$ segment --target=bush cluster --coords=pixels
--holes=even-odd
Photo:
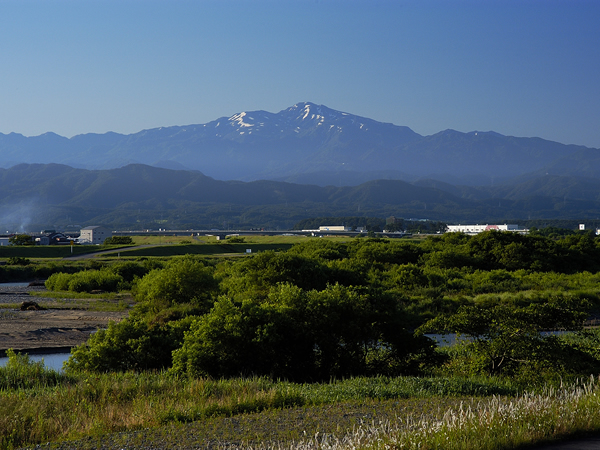
[[[49,277],[45,284],[47,289],[58,291],[87,292],[91,292],[95,290],[110,291],[116,291],[118,286],[124,280],[121,276],[108,270],[91,270],[79,272],[74,274],[58,273]]]
[[[132,237],[128,236],[112,236],[104,240],[103,246],[104,245],[132,245],[134,242]]]
[[[90,269],[73,273],[57,272],[49,276],[45,283],[47,289],[55,291],[90,292],[97,290],[112,292],[131,289],[133,282],[148,273],[148,269],[145,265],[134,262],[121,262],[105,267],[100,264],[93,262]]]
[[[458,233],[429,238],[420,243],[379,239],[354,239],[345,243],[318,239],[296,245],[286,252],[265,252],[237,260],[227,260],[214,264],[190,255],[173,258],[164,266],[143,274],[133,267],[105,268],[92,275],[83,273],[68,276],[68,289],[91,285],[86,280],[129,276],[138,305],[128,319],[97,335],[74,352],[68,367],[100,371],[167,368],[175,375],[222,377],[242,375],[262,375],[297,380],[320,380],[335,377],[381,374],[392,375],[444,370],[449,373],[506,375],[525,377],[533,373],[548,376],[586,373],[600,369],[597,354],[589,350],[592,341],[589,337],[570,342],[555,336],[539,335],[546,330],[564,329],[577,330],[590,310],[600,304],[600,246],[590,235],[572,235],[560,240],[491,231],[471,237]],[[461,333],[471,338],[459,351],[439,352],[424,331]],[[48,282],[59,284],[64,276]],[[127,355],[120,363],[117,355]]]

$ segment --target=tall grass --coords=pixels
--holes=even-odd
[[[564,437],[600,431],[600,399],[597,382],[592,378],[588,382],[574,384],[556,389],[548,387],[538,394],[526,393],[512,399],[495,396],[480,401],[474,406],[461,404],[458,408],[448,410],[441,420],[422,419],[411,417],[359,426],[346,436],[318,435],[291,445],[263,444],[254,448],[327,449],[331,450],[351,448],[360,449],[416,449],[474,450],[511,449],[546,441],[555,441]]]
[[[175,423],[179,424],[217,417],[226,417],[269,410],[273,413],[291,407],[339,404],[358,401],[385,402],[391,399],[400,406],[408,398],[430,398],[442,408],[448,396],[463,404],[440,414],[431,414],[431,407],[412,409],[397,419],[363,425],[348,434],[346,429],[338,429],[337,435],[317,436],[297,444],[295,448],[380,448],[419,448],[460,449],[512,448],[523,443],[558,437],[568,433],[600,429],[600,398],[595,380],[555,389],[549,387],[537,394],[520,393],[511,384],[492,379],[389,377],[357,378],[317,384],[300,384],[274,381],[264,378],[253,378],[220,380],[177,378],[162,372],[92,374],[86,373],[61,374],[47,369],[25,356],[9,352],[9,364],[0,370],[0,449],[9,449],[46,442],[102,435],[108,433],[148,429]]]
[[[262,378],[218,380],[177,378],[158,372],[147,373],[73,374],[49,382],[12,384],[0,389],[0,448],[4,449],[50,441],[78,438],[89,435],[144,429],[172,423],[185,423],[212,417],[229,417],[240,414],[298,406],[328,404],[355,399],[381,399],[417,397],[433,397],[441,393],[453,395],[479,395],[487,393],[506,393],[508,387],[491,382],[486,388],[483,383],[466,381],[446,382],[440,379],[394,378],[353,379],[321,384],[300,384],[277,382]],[[47,375],[42,371],[36,377],[42,379]]]
[[[0,367],[0,393],[13,390],[30,389],[39,389],[64,383],[69,377],[56,371],[47,369],[44,365],[43,361],[32,361],[27,354],[19,354],[10,349],[5,352],[9,360],[4,367]]]

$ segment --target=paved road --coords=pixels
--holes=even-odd
[[[129,251],[142,248],[155,247],[160,246],[153,244],[145,244],[147,245],[142,245],[130,247],[117,248],[109,250],[102,251],[91,253],[82,254],[66,257],[62,259],[69,260],[79,260],[92,258],[99,255],[114,253],[125,253]]]

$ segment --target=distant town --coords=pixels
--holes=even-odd
[[[51,245],[103,245],[106,239],[115,236],[136,236],[151,235],[174,236],[211,236],[219,240],[227,239],[233,236],[273,235],[307,235],[319,237],[331,235],[352,237],[364,235],[391,238],[399,238],[415,234],[406,230],[398,230],[391,226],[380,231],[375,232],[364,227],[350,227],[343,225],[326,225],[313,229],[289,230],[272,230],[256,229],[248,230],[198,229],[176,230],[160,229],[130,230],[112,230],[100,225],[83,227],[78,231],[61,232],[51,229],[25,233],[7,233],[0,236],[0,246],[25,244],[46,246]],[[433,233],[417,233],[422,234],[461,233],[472,235],[487,231],[500,231],[527,234],[531,231],[516,224],[458,224],[456,225],[446,225],[444,230]],[[387,225],[393,225],[398,219],[391,217],[386,220]],[[586,224],[579,224],[578,231],[586,231]],[[595,234],[600,236],[600,229],[594,229]],[[15,236],[20,236],[20,241],[15,241]]]

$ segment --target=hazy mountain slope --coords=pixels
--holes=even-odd
[[[573,153],[550,162],[545,167],[541,174],[542,175],[546,173],[560,175],[577,177],[600,178],[600,150],[588,148],[579,148]]]
[[[530,179],[514,185],[498,186],[494,188],[487,188],[481,189],[489,192],[493,197],[517,200],[534,196],[556,198],[563,201],[570,200],[595,201],[600,201],[600,180],[595,179],[549,175],[545,175],[540,177]]]
[[[162,169],[143,165],[132,165],[112,170],[95,170],[75,169],[58,164],[35,165],[19,165],[9,169],[0,169],[0,207],[7,213],[2,219],[4,225],[9,216],[18,223],[33,222],[38,223],[51,222],[40,226],[46,227],[65,222],[88,223],[94,220],[107,224],[127,224],[132,227],[137,221],[147,223],[148,217],[169,216],[171,228],[210,220],[220,224],[223,217],[244,215],[255,226],[265,226],[264,222],[289,225],[289,221],[319,213],[337,211],[341,213],[362,209],[365,214],[391,214],[400,212],[404,206],[408,212],[428,211],[456,211],[463,207],[476,209],[477,205],[456,198],[450,194],[434,189],[416,187],[404,182],[388,180],[370,182],[358,187],[324,187],[269,181],[244,182],[215,180],[199,172]]]
[[[418,142],[405,145],[400,151],[405,155],[413,155],[407,163],[411,168],[411,172],[416,172],[424,174],[446,174],[455,176],[476,175],[485,175],[494,178],[505,178],[536,171],[546,167],[550,162],[560,158],[566,158],[585,148],[582,147],[566,145],[537,138],[521,138],[505,136],[492,132],[480,132],[462,133],[452,130],[447,130],[424,138]]]
[[[303,218],[323,216],[344,216],[425,218],[450,222],[492,222],[534,218],[539,219],[582,219],[600,217],[600,181],[551,176],[530,179],[515,185],[473,188],[426,180],[413,184],[398,180],[375,180],[356,186],[347,187],[304,185],[265,180],[250,182],[216,180],[197,171],[168,170],[139,164],[111,170],[84,170],[56,164],[22,164],[9,169],[0,169],[0,207],[3,213],[0,219],[0,227],[9,229],[35,223],[37,227],[62,229],[70,225],[103,224],[117,228],[166,228],[176,229],[229,227],[289,227]]]
[[[418,186],[435,188],[464,199],[479,200],[489,200],[500,199],[518,201],[535,198],[541,199],[545,202],[552,200],[557,203],[563,203],[568,200],[580,200],[586,202],[593,202],[600,201],[600,179],[550,175],[530,176],[515,179],[511,182],[494,186],[467,186],[453,185],[435,180],[418,180],[413,184]]]

